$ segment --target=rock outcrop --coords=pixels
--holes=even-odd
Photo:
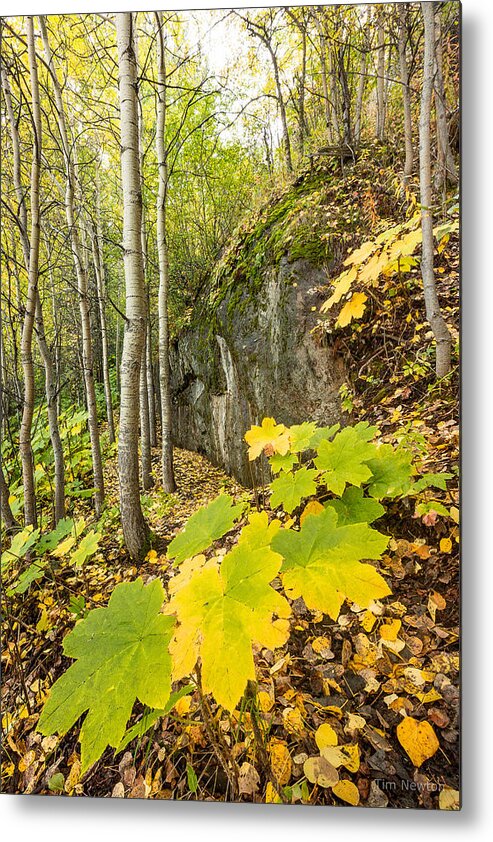
[[[259,423],[264,416],[271,416],[287,425],[313,419],[324,426],[342,419],[338,390],[346,378],[343,357],[328,335],[315,330],[320,303],[326,298],[319,288],[327,283],[325,273],[304,257],[290,262],[284,256],[276,266],[266,267],[253,292],[245,283],[230,284],[212,313],[204,305],[203,318],[196,314],[192,326],[181,333],[171,347],[172,391],[174,414],[174,439],[177,446],[202,452],[213,462],[248,486],[261,478],[251,472],[260,469],[248,462],[244,434],[252,423]]]

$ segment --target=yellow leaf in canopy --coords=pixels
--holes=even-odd
[[[349,301],[344,306],[339,314],[336,325],[340,327],[345,327],[354,319],[359,318],[363,315],[365,308],[365,303],[367,300],[367,296],[363,293],[354,293]]]
[[[315,734],[315,741],[320,751],[327,746],[337,746],[338,742],[338,738],[337,734],[330,724],[324,722],[317,730]]]
[[[379,254],[375,254],[367,264],[363,268],[359,274],[358,281],[364,284],[376,285],[377,282],[380,276],[386,269],[389,263],[389,257],[386,251],[384,250]]]
[[[378,248],[378,243],[371,241],[367,241],[349,255],[344,262],[344,265],[361,265]]]
[[[340,780],[332,789],[333,792],[337,797],[353,806],[357,806],[359,804],[360,796],[359,791],[355,784],[348,780]]]
[[[244,437],[249,446],[248,455],[250,461],[252,461],[262,453],[266,447],[271,451],[269,455],[276,453],[283,455],[288,453],[290,445],[289,432],[283,424],[277,424],[273,418],[264,418],[260,427],[253,425],[246,433]]]
[[[419,721],[411,717],[405,717],[398,725],[396,731],[399,742],[403,747],[414,765],[419,768],[423,763],[434,755],[440,746],[434,730],[427,720]]]
[[[300,520],[300,524],[301,526],[308,515],[316,515],[323,511],[324,511],[324,506],[316,500],[312,500],[305,506],[304,510],[301,515]]]
[[[399,632],[402,624],[400,620],[396,619],[390,622],[385,624],[380,627],[380,635],[383,640],[390,641],[396,641]]]
[[[323,313],[327,312],[334,304],[338,303],[341,299],[349,290],[353,282],[357,276],[357,269],[354,267],[340,274],[337,280],[331,297],[323,303],[320,309]]]
[[[280,785],[287,785],[290,779],[292,768],[292,760],[286,743],[273,737],[268,744],[268,750],[270,758],[271,766],[274,776]]]
[[[339,775],[336,768],[322,756],[314,756],[307,759],[304,763],[303,769],[306,777],[310,782],[318,785],[324,788],[329,788],[335,786],[339,780]]]

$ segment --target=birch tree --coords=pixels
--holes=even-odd
[[[162,482],[164,490],[169,494],[175,490],[175,485],[171,431],[172,417],[170,382],[168,300],[169,280],[169,261],[166,225],[166,209],[168,182],[168,166],[165,139],[166,113],[166,71],[163,17],[161,12],[156,12],[157,32],[157,105],[156,148],[158,167],[157,223],[157,240],[159,267],[158,313],[159,317],[159,356],[162,446]]]
[[[115,15],[118,52],[121,143],[121,167],[123,202],[123,236],[126,303],[126,314],[121,365],[121,390],[120,423],[118,447],[119,483],[121,518],[126,546],[133,559],[140,560],[148,549],[149,530],[143,515],[140,501],[138,441],[139,427],[139,392],[141,361],[145,338],[146,304],[141,234],[142,228],[142,201],[138,134],[137,69],[133,35],[133,19],[131,13],[120,13]]]
[[[77,282],[79,307],[82,333],[82,359],[91,445],[92,465],[95,489],[94,496],[95,515],[99,516],[104,499],[104,485],[93,367],[93,358],[87,274],[83,257],[79,229],[75,214],[76,176],[73,149],[70,144],[61,87],[54,63],[44,18],[40,16],[41,31],[47,64],[49,68],[53,87],[57,118],[65,169],[65,212]]]
[[[434,269],[434,248],[432,207],[430,114],[434,82],[435,54],[435,29],[433,4],[429,2],[421,2],[424,25],[424,59],[420,117],[419,155],[420,161],[420,186],[422,246],[421,270],[423,281],[426,315],[432,329],[436,342],[436,374],[438,378],[444,377],[451,369],[451,336],[441,311],[437,293]]]

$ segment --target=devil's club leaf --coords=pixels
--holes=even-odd
[[[290,513],[299,505],[302,499],[315,494],[316,490],[316,485],[314,480],[318,472],[315,470],[304,467],[298,470],[294,473],[283,473],[271,483],[272,494],[270,502],[273,509],[282,504],[285,510]]]
[[[272,548],[284,556],[282,568],[284,589],[293,599],[302,596],[308,608],[320,610],[337,619],[342,603],[346,597],[366,608],[372,600],[388,595],[390,591],[384,579],[371,565],[360,563],[361,559],[377,559],[387,546],[388,538],[363,523],[337,526],[337,514],[331,507],[318,514],[307,516],[299,532],[282,529],[272,539]]]
[[[206,506],[201,508],[190,517],[186,524],[184,531],[180,533],[173,539],[168,548],[168,557],[175,560],[176,565],[187,559],[206,549],[216,540],[232,529],[236,519],[240,517],[243,510],[242,504],[234,505],[232,497],[228,495],[220,495]]]
[[[403,450],[397,451],[389,444],[385,444],[377,448],[373,457],[368,460],[368,465],[373,475],[369,485],[368,491],[371,496],[380,499],[387,497],[392,498],[406,494],[411,490],[412,484],[411,480],[412,472],[412,454]]]
[[[385,511],[384,507],[374,498],[365,497],[362,489],[352,486],[348,486],[340,499],[332,500],[325,505],[334,509],[338,516],[338,526],[342,526],[355,523],[370,523],[383,515]]]
[[[164,708],[169,697],[171,684],[171,663],[168,648],[175,619],[159,613],[164,597],[163,587],[157,579],[145,586],[140,578],[136,582],[119,584],[113,592],[107,607],[91,611],[84,620],[80,621],[64,640],[64,654],[78,660],[55,682],[38,723],[38,730],[45,735],[66,733],[81,715],[87,711],[80,733],[82,770],[84,771],[98,759],[108,745],[117,747],[122,738],[136,698],[152,708]]]
[[[83,537],[77,549],[71,555],[70,561],[75,567],[79,567],[92,555],[97,551],[101,537],[101,533],[91,530],[87,535]]]
[[[200,655],[202,666],[203,690],[212,693],[219,704],[230,710],[234,709],[245,689],[248,679],[256,679],[252,650],[253,640],[271,649],[283,645],[287,638],[289,629],[286,619],[290,614],[289,603],[269,585],[278,573],[282,562],[281,556],[270,548],[271,540],[281,526],[278,520],[268,524],[267,513],[252,513],[249,524],[243,529],[239,542],[224,558],[220,566],[213,561],[207,562],[191,576],[184,571],[182,587],[177,585],[167,611],[175,612],[179,622],[170,649],[173,656],[173,676],[176,681],[191,671]],[[283,619],[273,620],[274,615]]]
[[[347,427],[337,434],[332,441],[321,441],[318,450],[318,456],[315,460],[316,467],[325,472],[322,478],[329,490],[341,497],[347,483],[359,486],[370,478],[372,473],[366,462],[376,454],[376,447],[365,439],[373,428],[360,429],[356,427]]]
[[[289,432],[290,448],[293,453],[297,453],[302,452],[310,448],[313,437],[317,429],[317,426],[315,422],[305,422],[299,425],[295,425],[289,428]]]
[[[252,461],[259,456],[266,449],[267,456],[276,453],[284,455],[288,452],[290,445],[289,432],[283,424],[277,424],[273,418],[264,418],[260,427],[253,425],[246,433],[244,437],[249,446],[248,453],[249,460]]]
[[[269,459],[269,463],[274,473],[279,473],[280,471],[287,472],[291,471],[297,460],[296,454],[288,453],[284,455],[278,454],[273,454]]]

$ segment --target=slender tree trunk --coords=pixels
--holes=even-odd
[[[450,145],[443,74],[443,58],[442,45],[441,12],[439,7],[435,14],[435,76],[434,83],[437,132],[438,162],[436,178],[436,187],[445,191],[448,184],[458,184],[458,177],[454,157]]]
[[[158,166],[157,227],[157,240],[160,277],[158,299],[159,333],[159,360],[160,382],[162,453],[162,480],[164,491],[171,493],[176,489],[173,466],[172,427],[172,415],[170,383],[168,300],[169,276],[169,262],[166,232],[166,208],[168,177],[167,154],[165,144],[166,106],[166,75],[163,22],[161,12],[156,12],[157,26],[158,67],[157,72],[157,112],[156,147]]]
[[[141,441],[141,462],[142,486],[144,490],[149,490],[154,484],[152,476],[151,448],[150,431],[149,406],[147,384],[147,344],[145,340],[143,348],[140,372],[140,381],[139,385],[140,397],[140,419]]]
[[[103,379],[109,439],[110,444],[115,443],[115,431],[109,370],[108,345],[108,338],[106,318],[106,288],[104,262],[102,247],[102,236],[99,185],[97,181],[96,186],[96,209],[97,219],[96,226],[92,233],[92,245],[93,259],[96,277],[97,295],[100,316],[102,361]]]
[[[451,336],[441,312],[437,294],[433,263],[434,251],[432,207],[430,114],[434,80],[435,50],[435,34],[433,4],[429,2],[422,2],[421,5],[424,22],[424,63],[420,118],[420,185],[422,244],[421,272],[423,280],[426,315],[432,329],[436,342],[436,374],[438,378],[444,377],[451,370]]]
[[[354,142],[357,149],[360,146],[361,139],[363,102],[366,79],[366,71],[367,57],[366,52],[362,52],[360,65],[359,76],[356,98],[355,109],[354,134]]]
[[[378,41],[377,60],[377,113],[376,134],[378,141],[383,142],[385,138],[385,40],[385,36],[382,18],[382,10],[377,6],[377,37]]]
[[[399,26],[398,46],[399,60],[400,78],[402,89],[404,121],[405,151],[405,160],[403,176],[403,187],[407,186],[412,175],[414,160],[412,132],[411,94],[409,80],[409,69],[406,54],[407,37],[406,16],[406,9],[405,4],[398,4]]]
[[[33,125],[34,134],[31,173],[30,194],[31,225],[27,298],[21,341],[21,354],[24,382],[24,400],[19,443],[23,473],[24,503],[25,525],[36,526],[37,522],[31,432],[34,409],[35,394],[34,373],[32,346],[38,284],[38,273],[40,230],[40,198],[39,193],[42,133],[37,64],[35,46],[33,16],[28,16],[27,21],[27,35],[31,88]]]
[[[35,294],[35,320],[36,336],[45,372],[45,387],[49,432],[54,458],[54,517],[55,523],[65,516],[65,474],[63,450],[60,436],[58,418],[58,395],[57,380],[52,357],[46,338],[41,300],[38,285]],[[17,125],[12,107],[10,87],[7,72],[2,75],[13,149],[14,169],[13,177],[15,190],[18,202],[19,230],[26,270],[29,276],[30,254],[30,247],[27,223],[27,212],[24,192],[22,188],[20,164],[20,142]]]
[[[36,324],[38,344],[45,371],[45,388],[47,403],[48,425],[54,460],[54,516],[55,524],[65,516],[65,470],[63,450],[60,434],[58,419],[57,396],[58,391],[53,362],[46,338],[42,306],[38,289],[36,295]]]
[[[151,330],[150,301],[149,290],[147,290],[147,319],[146,342],[147,346],[146,361],[147,392],[149,405],[149,419],[150,441],[151,448],[158,446],[157,445],[156,414],[156,406],[154,385],[152,363],[152,335]]]
[[[0,501],[1,521],[5,528],[7,534],[11,534],[19,529],[19,525],[15,519],[9,501],[10,493],[1,465],[0,466]]]
[[[146,210],[143,198],[142,199],[141,228],[141,242],[145,290],[145,306],[146,310],[145,321],[146,336],[142,352],[139,388],[141,455],[141,464],[142,486],[144,490],[149,490],[153,485],[151,455],[149,405],[149,398],[147,388],[147,349],[148,305],[149,299],[147,281],[147,245]],[[138,114],[138,148],[141,183],[141,195],[144,196],[144,184],[143,175],[144,165],[142,108],[139,98],[139,86],[137,73],[137,86],[136,91]],[[138,70],[138,34],[135,25],[133,29],[134,46],[137,68]]]
[[[338,135],[338,127],[334,128],[334,124],[332,112],[333,111],[330,99],[328,80],[326,41],[326,37],[323,31],[323,27],[319,19],[315,16],[315,21],[319,37],[320,47],[320,62],[322,87],[325,115],[325,121],[327,129],[329,143],[337,141]]]
[[[287,169],[290,174],[293,170],[291,147],[285,104],[282,89],[280,78],[279,67],[276,55],[269,39],[263,39],[271,57],[273,69],[282,128],[283,138],[283,143],[285,154],[285,160]]]
[[[148,549],[149,531],[143,515],[140,501],[138,440],[139,426],[139,387],[142,353],[145,341],[145,290],[141,235],[142,204],[138,130],[137,69],[133,35],[133,19],[131,13],[119,13],[115,15],[118,49],[121,140],[121,165],[123,196],[123,235],[126,299],[126,317],[121,368],[121,397],[118,453],[121,517],[126,546],[132,558],[136,560],[142,559]]]
[[[99,518],[104,500],[104,484],[96,401],[93,365],[93,357],[87,275],[83,260],[78,227],[75,217],[74,208],[75,186],[76,182],[73,155],[69,142],[61,89],[53,60],[44,17],[40,16],[41,32],[47,61],[53,85],[58,124],[64,158],[66,179],[65,202],[66,217],[77,281],[82,334],[82,357],[88,416],[88,424],[90,436],[94,484],[95,488],[94,504],[96,514]]]

